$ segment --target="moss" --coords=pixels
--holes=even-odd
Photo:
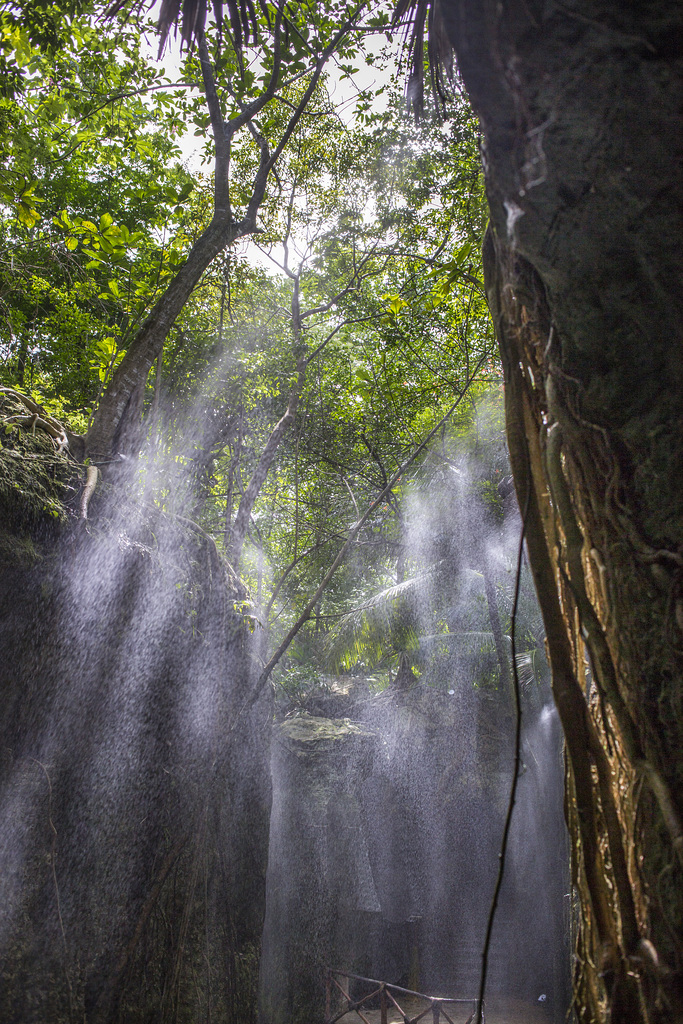
[[[366,736],[373,735],[361,726],[346,719],[331,719],[302,715],[287,720],[281,724],[280,728],[282,733],[290,742],[298,744],[316,744],[321,742],[345,740],[348,736]]]
[[[25,568],[31,568],[36,562],[40,560],[41,556],[33,540],[27,536],[17,535],[6,530],[0,528],[0,567],[10,565]]]
[[[54,533],[75,514],[74,501],[80,488],[83,470],[65,450],[59,450],[53,439],[39,429],[34,432],[7,421],[12,417],[26,414],[26,408],[12,395],[0,394],[0,515],[6,528],[19,535],[28,535],[34,539],[46,533]],[[2,547],[7,555],[7,538]]]

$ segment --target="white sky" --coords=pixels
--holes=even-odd
[[[327,67],[328,88],[340,118],[349,125],[353,123],[356,112],[356,100],[360,92],[369,88],[376,89],[388,84],[393,68],[383,71],[365,62],[359,54],[358,70],[352,81],[344,77],[334,60],[329,61]],[[182,154],[183,161],[190,171],[198,171],[201,165],[202,140],[190,131],[178,141]],[[180,41],[171,37],[161,61],[161,65],[170,81],[180,80]],[[382,34],[366,38],[363,49],[377,57],[387,44],[386,37]],[[156,62],[158,39],[150,35],[143,49],[143,56]],[[373,99],[373,106],[380,112],[386,108],[387,100],[380,94]],[[156,4],[149,15],[154,18],[156,14]]]

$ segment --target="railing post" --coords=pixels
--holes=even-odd
[[[433,1024],[439,1024],[440,1014],[440,1002],[436,999],[432,1004],[432,1008]]]
[[[325,1024],[331,1019],[332,979],[331,974],[331,970],[328,968],[326,975],[326,986],[325,1009]]]
[[[388,1014],[387,1012],[388,1008],[388,1004],[385,986],[382,983],[380,993],[380,1024],[387,1024]]]

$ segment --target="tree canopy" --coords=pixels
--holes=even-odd
[[[287,650],[291,668],[306,649],[319,666],[377,665],[386,673],[410,643],[412,625],[379,642],[368,619],[344,641],[345,614],[403,586],[408,604],[440,558],[434,551],[415,561],[408,508],[416,489],[443,491],[442,479],[476,424],[476,406],[501,381],[483,287],[480,249],[486,218],[476,122],[462,94],[444,111],[434,108],[417,125],[408,115],[390,41],[389,11],[323,4],[296,11],[266,4],[253,14],[256,36],[230,22],[194,26],[191,44],[166,67],[156,61],[155,40],[169,28],[163,11],[159,30],[137,9],[107,10],[27,7],[3,18],[3,258],[0,285],[3,379],[67,421],[71,451],[106,473],[142,457],[148,494],[171,513],[190,517],[211,535],[250,583],[257,629],[271,632],[270,651]],[[492,509],[503,470],[501,448],[490,478]],[[193,134],[202,147],[202,161],[182,158]]]

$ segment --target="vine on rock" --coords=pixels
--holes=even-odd
[[[582,904],[574,973],[576,1009],[584,1023],[603,1020],[609,1006],[611,1021],[648,1024],[652,1020],[681,1019],[680,983],[665,926],[650,895],[655,880],[648,876],[648,867],[656,858],[652,847],[666,835],[674,872],[681,854],[681,823],[676,801],[650,736],[647,741],[629,696],[638,685],[638,677],[621,652],[626,616],[621,595],[609,591],[604,582],[616,578],[604,568],[630,540],[615,509],[616,462],[606,431],[581,422],[572,383],[563,377],[544,290],[535,270],[488,229],[484,250],[487,291],[502,355],[505,376],[507,432],[516,490],[527,507],[527,548],[545,624],[554,695],[565,737],[567,762],[566,814],[572,840],[572,878]],[[664,833],[637,825],[636,794],[640,785],[648,788]],[[596,508],[591,496],[605,495]],[[596,477],[602,472],[601,488],[596,488]]]

